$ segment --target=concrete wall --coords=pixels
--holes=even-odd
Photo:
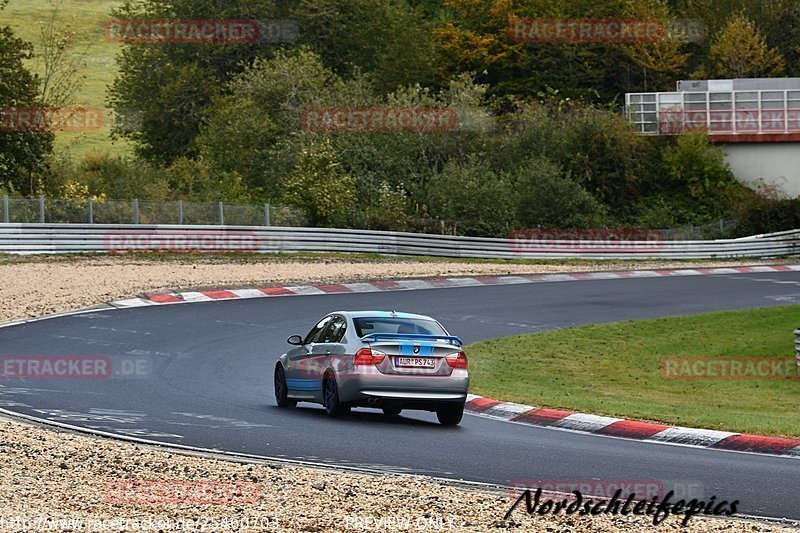
[[[720,145],[726,155],[726,160],[735,176],[746,183],[753,184],[760,179],[769,184],[777,184],[791,197],[800,197],[800,142],[739,142],[737,143],[724,143]]]

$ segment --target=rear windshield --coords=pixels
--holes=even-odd
[[[359,337],[375,333],[408,334],[439,335],[446,335],[446,333],[440,325],[436,321],[421,319],[399,318],[374,318],[365,317],[353,319],[356,332]]]

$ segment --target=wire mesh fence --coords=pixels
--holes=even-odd
[[[43,198],[27,198],[2,196],[0,203],[0,222],[9,223],[134,224],[167,225],[287,226],[298,227],[308,224],[303,210],[291,207],[266,204],[262,205],[189,202],[159,202],[139,200],[107,200],[89,199],[83,200]]]
[[[256,226],[306,227],[310,224],[304,210],[293,207],[276,205],[232,204],[221,202],[161,202],[138,200],[121,200],[30,198],[2,196],[0,200],[0,223],[33,223],[187,225]],[[349,228],[389,230],[457,236],[475,235],[456,222],[433,218],[409,217],[402,220],[385,220],[354,209],[350,214]],[[663,240],[675,241],[724,239],[733,236],[736,228],[737,220],[720,220],[710,224],[655,230]],[[493,235],[499,230],[493,227],[489,234],[478,234],[484,236],[504,237],[514,232],[509,227],[506,235]],[[607,235],[609,230],[597,234]],[[627,230],[619,230],[621,236]]]

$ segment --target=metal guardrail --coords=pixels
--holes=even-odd
[[[379,231],[289,227],[140,225],[58,224],[0,224],[0,253],[26,254],[165,252],[191,252],[210,253],[243,252],[258,253],[311,252],[371,253],[417,256],[421,255],[460,258],[534,259],[543,258],[616,259],[773,257],[795,255],[800,252],[800,230],[790,231],[744,238],[706,241],[652,241],[497,239]]]

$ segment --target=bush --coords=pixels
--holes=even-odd
[[[326,226],[343,225],[346,220],[348,208],[356,203],[355,179],[344,172],[328,140],[312,143],[301,152],[294,170],[283,182],[283,201],[288,205],[305,209],[312,226]]]
[[[723,192],[734,184],[735,180],[727,164],[724,160],[724,155],[721,149],[711,144],[707,135],[703,132],[691,132],[678,136],[675,146],[665,148],[663,157],[668,176],[673,183],[686,190],[693,198],[700,199],[719,196]]]
[[[486,162],[473,159],[463,163],[452,162],[446,165],[442,172],[433,177],[430,184],[429,195],[431,211],[444,220],[457,223],[457,231],[461,234],[476,236],[495,236],[507,234],[513,221],[513,191],[507,174],[495,173]]]
[[[538,157],[532,159],[522,166],[517,174],[515,191],[517,220],[526,229],[540,228],[577,229],[604,227],[607,222],[606,208],[583,187],[565,175],[560,167],[545,157]]]
[[[733,231],[736,236],[749,236],[759,234],[790,230],[800,228],[800,198],[788,198],[780,197],[776,191],[769,189],[763,189],[749,197],[736,206],[735,212],[738,218],[738,222]]]

